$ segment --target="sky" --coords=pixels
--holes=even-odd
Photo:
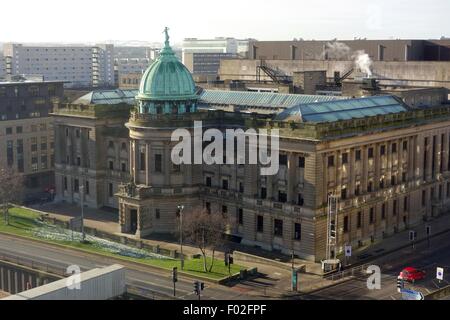
[[[290,40],[297,38],[322,40],[337,38],[343,40],[356,38],[381,39],[403,38],[427,39],[445,36],[450,37],[450,0],[308,0],[228,0],[224,1],[206,0],[79,0],[75,1],[63,0],[16,0],[3,2],[0,29],[0,42],[104,42],[110,40],[134,40],[154,42],[163,42],[163,28],[168,25],[172,43],[179,43],[186,37],[209,38],[220,36],[242,38],[255,38],[259,40]]]

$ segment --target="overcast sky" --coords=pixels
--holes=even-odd
[[[108,40],[136,40],[162,42],[163,38],[162,32],[165,25],[170,28],[171,41],[178,42],[187,37],[207,38],[221,36],[244,38],[252,37],[261,40],[290,40],[294,38],[315,39],[352,39],[356,37],[366,37],[370,39],[393,38],[438,38],[442,36],[450,36],[450,0],[263,0],[228,0],[224,1],[206,0],[81,0],[74,1],[64,0],[16,0],[1,2],[0,42],[14,41],[19,42],[100,42]]]

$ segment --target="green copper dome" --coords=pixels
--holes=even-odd
[[[175,55],[169,43],[168,28],[165,29],[166,38],[165,45],[156,61],[154,61],[144,73],[140,83],[140,87],[137,99],[143,101],[166,101],[195,100],[198,98],[195,92],[195,83],[190,72],[178,59]]]

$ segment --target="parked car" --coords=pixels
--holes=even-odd
[[[414,283],[415,281],[424,279],[426,275],[425,271],[417,269],[413,267],[406,267],[400,272],[399,277],[399,278],[404,280],[405,281],[412,282]]]

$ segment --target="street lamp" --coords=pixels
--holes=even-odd
[[[79,187],[80,195],[81,213],[81,226],[82,238],[82,242],[85,242],[85,238],[84,223],[84,187],[83,185]]]
[[[181,264],[181,268],[183,271],[184,265],[183,247],[183,242],[182,235],[183,231],[182,222],[183,221],[182,217],[183,217],[182,215],[184,207],[184,205],[180,205],[178,206],[180,221],[180,246]]]

